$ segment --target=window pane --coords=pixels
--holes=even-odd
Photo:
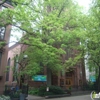
[[[18,70],[18,55],[16,55],[16,57],[14,59],[14,66],[13,77],[13,81],[16,81],[17,79],[17,75],[16,77]]]
[[[5,27],[0,27],[0,40],[3,40],[5,35]]]

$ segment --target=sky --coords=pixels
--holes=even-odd
[[[77,1],[79,5],[83,7],[85,11],[88,11],[89,9],[89,5],[91,2],[91,0],[74,0]],[[17,41],[16,37],[21,37],[20,32],[18,31],[13,30],[12,29],[11,34],[14,34],[14,36],[11,36],[10,41],[11,42],[13,43],[10,43],[9,47],[10,46],[11,46],[16,43],[12,42],[13,41]]]
[[[9,46],[11,46],[15,44],[17,41],[18,43],[18,41],[22,36],[22,31],[19,31],[18,28],[17,28],[13,26],[12,27],[11,33]]]
[[[91,2],[91,0],[76,0],[80,6],[84,7],[85,10],[88,10],[89,8],[89,6]]]

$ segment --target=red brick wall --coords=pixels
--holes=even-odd
[[[0,81],[0,94],[2,94],[4,90],[5,82],[5,70],[7,65],[7,61],[8,51],[8,46],[7,44],[4,48],[4,51],[2,52],[2,56],[0,68],[0,76],[2,76],[2,79]],[[4,40],[8,43],[9,42],[10,34],[11,26],[9,25],[10,26],[6,27],[5,37]]]

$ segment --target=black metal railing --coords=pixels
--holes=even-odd
[[[18,86],[13,87],[13,86],[7,86],[7,85],[5,86],[4,95],[6,95],[6,96],[10,96],[11,100],[13,100],[13,98],[18,98],[19,100],[20,98],[26,98],[28,96],[28,85],[22,85],[22,89],[19,89],[19,87]],[[24,96],[24,97],[21,97]],[[23,95],[23,94],[25,94]],[[23,100],[23,99],[22,100]]]

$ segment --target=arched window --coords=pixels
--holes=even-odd
[[[7,68],[6,77],[6,81],[9,81],[9,78],[10,66],[11,59],[9,57],[7,64]]]
[[[18,56],[17,54],[14,58],[14,64],[13,77],[13,81],[16,81],[18,69]]]

